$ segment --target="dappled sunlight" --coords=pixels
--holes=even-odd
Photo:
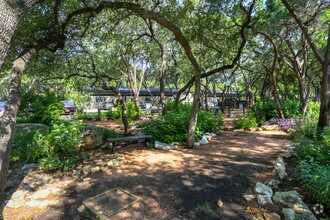
[[[119,164],[102,172],[92,174],[82,181],[74,181],[66,186],[67,194],[62,197],[59,204],[43,214],[39,219],[50,219],[52,212],[56,217],[63,214],[73,216],[77,215],[77,210],[83,200],[119,186],[142,199],[135,203],[129,208],[118,212],[112,219],[142,219],[144,215],[153,216],[164,219],[174,215],[181,216],[192,216],[204,218],[200,213],[196,212],[195,207],[203,201],[208,202],[214,210],[213,214],[227,218],[235,218],[239,212],[244,212],[242,196],[249,187],[251,179],[258,173],[267,170],[271,164],[268,160],[275,154],[282,151],[291,143],[287,140],[271,138],[264,135],[250,133],[246,136],[236,136],[234,132],[224,132],[223,134],[212,139],[209,144],[199,146],[193,149],[174,150],[170,151],[151,149],[138,146],[119,148],[118,153],[124,155],[125,159]],[[216,208],[215,203],[220,197],[225,205],[220,209]],[[112,154],[105,154],[101,152],[97,155],[106,160],[111,159]]]

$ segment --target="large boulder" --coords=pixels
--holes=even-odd
[[[96,149],[94,148],[100,147],[103,143],[103,135],[95,126],[89,125],[85,127],[84,127],[82,131],[82,141],[79,146],[82,151]]]
[[[288,191],[286,192],[276,192],[272,198],[275,203],[279,203],[293,209],[295,212],[297,218],[300,219],[316,220],[317,219],[307,206],[302,200],[299,194],[295,191]]]
[[[47,125],[38,123],[24,123],[22,124],[16,124],[16,132],[19,133],[24,133],[35,132],[37,131],[43,134],[47,133],[49,129],[49,127]]]

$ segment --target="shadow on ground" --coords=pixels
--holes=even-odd
[[[181,151],[164,151],[133,146],[124,148],[118,151],[125,155],[125,163],[108,171],[92,174],[88,181],[76,181],[67,188],[67,194],[62,197],[60,203],[56,206],[51,208],[36,218],[39,219],[96,219],[96,216],[87,211],[77,211],[85,199],[99,194],[115,187],[121,187],[143,199],[115,215],[110,219],[250,219],[245,210],[243,195],[254,181],[255,175],[259,173],[271,171],[271,160],[276,154],[285,150],[290,144],[289,140],[270,138],[265,134],[248,132],[247,135],[236,135],[238,132],[224,132],[221,136],[217,136],[207,145],[203,145],[191,150],[185,149]],[[223,201],[223,207],[217,207],[216,203],[219,198]]]

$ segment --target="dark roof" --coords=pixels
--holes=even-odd
[[[115,96],[115,93],[111,90],[105,90],[100,87],[86,87],[88,86],[84,87],[84,91],[91,94],[91,96]],[[141,88],[140,91],[139,95],[142,96],[151,96],[160,96],[160,89],[156,88],[144,89],[146,88]],[[118,89],[123,96],[133,96],[133,92],[131,88],[124,87],[122,87]],[[171,96],[176,95],[176,94],[178,90],[176,89],[165,88],[165,96]],[[231,92],[229,95],[231,97],[237,97],[236,93]],[[217,92],[216,96],[218,97],[222,97],[222,93],[218,92]],[[208,92],[208,97],[213,97],[213,93]],[[245,95],[245,92],[242,92],[241,95]]]
[[[105,90],[99,87],[85,87],[84,90],[89,93],[91,93],[92,96],[115,96],[115,94],[113,91],[109,90]],[[143,88],[141,88],[140,91],[140,96],[151,96],[151,94],[154,96],[160,96],[160,89],[154,88],[147,89]],[[124,96],[132,96],[133,94],[133,92],[131,88],[119,88],[120,93]],[[176,94],[178,92],[176,91],[178,90],[174,89],[165,88],[165,96],[172,96]]]

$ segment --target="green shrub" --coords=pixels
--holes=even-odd
[[[62,103],[58,102],[56,103],[50,104],[45,110],[43,113],[42,120],[42,122],[49,125],[49,124],[53,123],[57,123],[61,120],[60,117],[63,113],[64,106]]]
[[[313,194],[316,198],[318,202],[324,205],[329,207],[330,203],[330,167],[327,163],[322,165],[315,161],[313,157],[309,157],[300,162],[296,169],[296,175],[298,179],[309,191],[313,192]]]
[[[23,132],[21,133],[16,133],[14,139],[12,148],[11,161],[16,162],[22,162],[27,163],[36,162],[36,159],[42,155],[42,150],[41,148],[40,150],[38,145],[37,147],[34,141],[35,136],[39,135],[39,133],[37,132]]]
[[[329,164],[330,158],[330,128],[325,128],[321,136],[317,127],[315,122],[312,124],[307,122],[305,125],[298,129],[298,133],[295,134],[295,140],[299,143],[295,149],[294,154],[298,159],[298,164],[296,168],[295,173],[296,177],[300,180],[303,185],[314,194],[319,203],[329,206],[330,204],[330,168]]]
[[[65,98],[61,96],[57,96],[57,94],[46,90],[41,92],[36,90],[29,90],[29,91],[22,94],[21,102],[20,105],[18,113],[18,122],[39,123],[43,123],[45,119],[48,123],[50,119],[49,118],[52,110],[50,107],[47,112],[47,108],[51,105],[59,102],[59,101],[64,99]],[[55,105],[52,107],[54,111],[58,106]],[[62,114],[63,112],[63,107],[62,109]]]
[[[68,122],[57,123],[52,125],[49,132],[45,134],[42,134],[38,132],[33,132],[17,134],[13,146],[12,156],[11,160],[17,162],[39,162],[39,168],[46,171],[64,170],[68,170],[76,166],[76,164],[81,157],[78,147],[81,140],[81,129],[83,128],[84,124],[72,124]]]
[[[309,101],[308,106],[308,114],[309,118],[317,119],[319,117],[320,109],[320,103],[316,103],[311,101]]]
[[[139,119],[139,118],[143,113],[140,107],[139,106],[137,110],[133,102],[127,102],[126,105],[126,112],[128,121],[135,121]],[[122,117],[122,109],[121,104],[118,104],[113,110],[109,110],[107,113],[107,117],[110,119],[115,119],[115,120],[123,118]]]
[[[98,113],[75,113],[74,118],[75,120],[92,121],[97,121],[98,119]],[[107,120],[108,118],[108,116],[106,112],[101,112],[100,115],[100,119],[103,120]]]
[[[117,133],[113,130],[111,130],[101,127],[97,127],[97,131],[98,129],[102,134],[103,139],[104,141],[109,138],[113,138],[120,137],[121,135]]]
[[[169,100],[166,104],[167,111],[169,112],[174,110],[174,101],[173,100]]]
[[[293,134],[295,141],[300,142],[301,140],[310,139],[317,140],[320,132],[318,127],[317,126],[317,122],[315,119],[307,117],[303,118],[305,119],[302,119],[296,123],[297,128],[295,132]]]
[[[235,128],[240,129],[245,129],[254,128],[258,126],[257,120],[252,114],[248,114],[248,116],[242,116],[238,118],[238,119],[234,121]]]
[[[155,139],[166,143],[178,142],[182,143],[186,141],[188,133],[188,126],[191,114],[191,106],[187,105],[180,105],[179,111],[175,112],[175,111],[170,112],[164,116],[158,118],[145,125],[144,129],[145,133],[153,135]],[[207,132],[217,132],[223,125],[222,116],[217,117],[212,113],[201,110],[199,112],[195,134],[197,139],[201,138],[202,135]]]
[[[266,121],[279,118],[279,115],[276,106],[275,102],[257,102],[256,104],[251,107],[250,112],[256,118],[256,122],[260,125],[264,123]],[[283,100],[285,101],[280,101],[280,104],[285,118],[296,118],[300,117],[301,113],[299,101],[295,100]]]

